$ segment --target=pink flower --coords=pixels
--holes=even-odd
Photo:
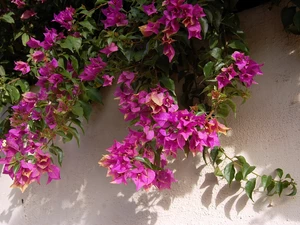
[[[41,51],[35,51],[32,55],[32,57],[34,61],[35,62],[39,62],[44,60],[45,56],[45,54]]]
[[[175,51],[172,45],[170,44],[166,44],[164,45],[163,54],[167,56],[169,60],[170,63],[175,55]]]
[[[112,43],[108,45],[108,46],[101,50],[99,51],[102,53],[106,54],[107,56],[108,57],[109,57],[111,53],[118,51],[118,46],[114,43],[112,41]]]
[[[125,71],[123,72],[122,72],[119,78],[117,83],[119,84],[120,83],[125,83],[123,84],[127,85],[127,87],[130,87],[131,82],[133,81],[135,76],[133,72]]]
[[[40,41],[35,39],[31,37],[27,43],[27,45],[31,48],[39,48],[41,43],[40,42]]]
[[[99,56],[96,58],[90,58],[91,63],[89,65],[85,66],[84,71],[79,75],[79,79],[80,77],[82,81],[90,81],[94,80],[101,71],[105,68],[106,64],[107,63],[103,62],[101,57]]]
[[[188,31],[188,39],[192,39],[190,38],[194,37],[201,40],[202,38],[200,34],[201,30],[201,27],[199,22],[198,22],[193,25],[191,25],[187,27]]]
[[[229,84],[230,82],[229,78],[225,75],[227,74],[223,72],[224,73],[219,74],[216,78],[216,79],[218,82],[218,88],[221,89]]]
[[[24,20],[29,19],[29,18],[34,16],[37,14],[32,10],[27,10],[21,15],[21,19]]]
[[[110,86],[111,86],[114,78],[113,76],[105,75],[102,76],[102,77],[104,81],[103,86],[103,87]]]
[[[143,36],[147,37],[152,35],[153,33],[158,34],[159,32],[160,23],[158,22],[153,22],[149,21],[148,24],[144,25],[139,27],[139,29],[143,35]]]
[[[22,8],[26,5],[25,4],[24,0],[12,0],[11,2],[17,5],[18,8]]]
[[[153,14],[157,13],[157,9],[156,9],[154,4],[155,4],[154,0],[151,4],[147,5],[143,5],[143,9],[145,13],[149,16]]]
[[[18,61],[14,63],[16,64],[15,65],[14,70],[19,71],[23,72],[21,73],[24,74],[28,74],[26,73],[30,72],[30,65],[29,67],[28,63],[20,61]]]
[[[67,7],[64,11],[61,11],[58,15],[54,14],[54,20],[51,20],[57,22],[63,27],[70,31],[72,27],[73,23],[73,17],[75,13],[75,9],[71,7]]]

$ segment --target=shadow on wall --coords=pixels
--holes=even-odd
[[[127,186],[110,184],[110,178],[105,177],[107,170],[98,166],[98,162],[102,155],[107,153],[104,150],[112,144],[114,139],[121,141],[126,134],[127,123],[123,122],[122,114],[118,112],[117,105],[117,101],[113,101],[113,87],[108,92],[104,93],[105,97],[105,107],[95,106],[90,120],[93,126],[86,124],[86,135],[82,135],[80,148],[76,145],[75,141],[64,145],[65,157],[61,171],[61,181],[52,181],[49,185],[45,185],[46,181],[46,177],[42,178],[41,185],[34,183],[22,194],[19,189],[12,189],[8,197],[10,201],[10,206],[0,213],[0,224],[21,225],[37,224],[50,225],[54,224],[67,225],[86,224],[90,225],[97,224],[125,224],[155,224],[158,216],[155,207],[159,207],[165,210],[168,210],[174,198],[183,196],[193,190],[199,178],[199,174],[203,166],[198,166],[200,158],[195,158],[181,159],[172,165],[173,168],[182,168],[174,174],[179,181],[179,185],[174,185],[172,190],[166,190],[161,192],[153,191],[146,192],[142,191],[136,193],[134,185],[130,182]]]
[[[246,34],[247,40],[252,53],[251,55],[256,61],[265,63],[262,69],[265,75],[257,79],[258,85],[252,87],[252,95],[245,105],[238,106],[237,119],[230,118],[228,122],[232,129],[232,135],[223,138],[222,144],[234,149],[235,155],[241,154],[246,156],[250,163],[257,166],[261,174],[271,174],[278,167],[282,168],[286,173],[290,173],[295,178],[296,182],[300,183],[300,176],[298,171],[298,167],[300,160],[300,155],[299,151],[300,147],[300,81],[300,36],[296,36],[285,32],[282,26],[280,16],[281,8],[275,7],[270,12],[268,9],[269,3],[262,7],[246,11],[240,14],[242,27]],[[292,221],[300,223],[300,215],[298,210],[300,203],[299,195],[292,198],[282,196],[282,198],[275,197],[257,196],[253,205],[253,210],[259,215],[251,221],[251,224],[264,224],[268,221],[277,217],[285,218],[285,221]],[[229,209],[236,205],[235,210],[239,213],[247,198],[245,195],[237,199],[236,195],[228,200],[224,208],[225,213],[229,219],[230,217]]]

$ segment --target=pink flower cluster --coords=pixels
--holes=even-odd
[[[25,7],[26,3],[25,0],[11,0],[11,3],[15,4],[18,8],[22,8]],[[46,2],[46,0],[37,0],[37,2],[41,2],[42,3]]]
[[[40,118],[40,114],[34,109],[38,101],[38,94],[30,92],[23,94],[23,98],[18,105],[11,107],[14,111],[13,116],[10,118],[12,127],[4,139],[0,139],[0,150],[5,156],[5,158],[0,159],[0,164],[4,164],[3,174],[7,174],[14,180],[13,187],[19,187],[23,192],[29,184],[35,181],[39,182],[42,174],[47,173],[48,175],[48,184],[52,179],[56,180],[60,179],[60,171],[58,167],[52,163],[50,154],[44,153],[42,149],[47,144],[47,139],[42,137],[39,131],[30,131],[28,124],[30,120],[36,120]]]
[[[188,32],[188,39],[195,38],[201,39],[201,27],[199,19],[205,16],[202,6],[201,8],[198,4],[194,5],[186,3],[184,0],[166,0],[161,4],[167,8],[163,12],[163,16],[155,22],[149,21],[148,24],[141,26],[140,30],[145,37],[149,36],[153,34],[153,33],[158,34],[159,32],[160,25],[164,25],[162,42],[164,47],[163,52],[169,59],[169,62],[171,62],[175,55],[175,51],[172,44],[175,40],[171,37],[178,32],[180,28],[180,22],[187,28]],[[146,5],[143,7],[147,15],[151,15],[157,12],[153,2],[151,5]]]
[[[3,173],[9,175],[14,180],[13,187],[19,187],[23,192],[29,184],[35,181],[39,182],[42,174],[48,173],[48,184],[52,180],[60,179],[60,171],[58,167],[53,164],[50,154],[45,152],[49,148],[48,144],[56,137],[57,131],[68,133],[68,118],[64,116],[72,111],[73,107],[82,91],[79,85],[80,81],[88,81],[93,80],[102,72],[106,65],[103,61],[100,56],[90,59],[90,63],[84,67],[83,71],[79,76],[72,66],[71,60],[67,62],[66,68],[61,68],[56,58],[52,56],[51,50],[55,45],[58,40],[65,38],[61,32],[59,35],[55,29],[46,29],[45,38],[42,42],[31,37],[26,44],[34,50],[31,56],[35,68],[37,68],[38,73],[36,86],[40,88],[37,93],[29,92],[23,94],[23,99],[16,105],[12,107],[13,113],[10,119],[11,128],[5,138],[0,140],[0,152],[4,153],[4,158],[0,158],[0,164],[4,164],[4,168]],[[17,61],[15,64],[15,70],[20,71],[24,74],[28,74],[31,70],[30,66],[27,62]],[[106,74],[102,76],[103,87],[112,85],[113,77]],[[63,21],[67,21],[71,18],[64,14],[71,9],[68,8],[57,15],[57,21],[60,16]],[[105,53],[109,54],[117,50],[114,46],[108,46]],[[66,88],[66,84],[73,83],[72,89]]]
[[[260,68],[263,64],[258,64],[243,53],[236,51],[232,54],[232,58],[235,62],[226,68],[222,68],[221,73],[215,78],[218,82],[218,88],[221,89],[231,83],[231,80],[235,78],[236,77],[248,87],[249,87],[253,84],[258,84],[254,81],[254,77],[257,75],[262,75],[262,72]]]
[[[72,29],[73,21],[73,17],[75,13],[75,9],[71,7],[67,7],[64,11],[59,12],[59,14],[58,15],[54,14],[54,21],[60,24],[61,26],[69,31]]]
[[[102,9],[102,13],[106,16],[106,20],[102,20],[102,21],[104,25],[105,29],[110,27],[117,26],[126,26],[128,23],[128,21],[125,14],[121,12],[121,10],[123,6],[123,0],[111,0],[108,2],[108,6],[106,9]]]
[[[159,87],[151,89],[150,93],[143,91],[135,93],[130,85],[136,76],[131,72],[123,72],[120,76],[118,82],[124,85],[116,90],[116,95],[120,100],[120,110],[124,115],[126,121],[130,121],[139,129],[129,130],[129,133],[122,143],[116,141],[113,146],[108,149],[109,154],[104,156],[100,161],[100,165],[108,168],[108,174],[113,179],[112,183],[126,183],[129,178],[136,184],[137,190],[143,187],[147,189],[153,185],[160,189],[170,188],[172,182],[176,182],[172,171],[165,168],[168,163],[167,159],[169,156],[176,157],[178,149],[190,148],[188,149],[195,154],[203,151],[204,147],[211,148],[219,145],[219,141],[218,134],[225,126],[217,122],[216,119],[208,121],[205,114],[197,115],[186,110],[179,110],[177,104],[166,88]]]

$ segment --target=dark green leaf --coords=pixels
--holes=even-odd
[[[10,97],[12,102],[14,103],[18,102],[19,98],[20,100],[20,95],[19,90],[15,87],[10,85],[6,85],[6,88],[9,93]]]
[[[212,149],[210,153],[210,157],[212,158],[213,163],[215,163],[218,157],[219,150],[220,149],[216,147]]]
[[[215,167],[214,174],[217,176],[223,176],[223,174],[219,167],[217,167],[219,166]]]
[[[242,166],[247,163],[245,158],[242,156],[235,156],[235,158],[237,158],[239,162]]]
[[[0,65],[0,76],[5,76],[6,72],[5,74],[5,70],[4,67]]]
[[[101,104],[102,100],[102,97],[99,90],[91,87],[87,87],[86,92],[86,93],[90,100],[100,102]]]
[[[62,149],[61,148],[57,146],[51,145],[49,149],[51,153],[52,153],[58,157],[58,162],[60,166],[62,166],[62,162],[64,157],[64,153]]]
[[[267,194],[270,196],[274,195],[275,191],[274,193],[271,193],[275,186],[275,182],[272,180],[270,184],[267,188]]]
[[[84,118],[88,121],[92,111],[92,106],[89,104],[83,101],[80,101],[81,104],[83,109],[84,114]]]
[[[164,86],[165,87],[169,90],[174,94],[175,94],[175,86],[174,81],[170,78],[166,76],[162,76],[160,79],[160,81]]]
[[[234,177],[235,173],[235,169],[233,164],[232,162],[228,164],[227,164],[223,171],[224,177],[227,181],[229,185],[230,185]]]
[[[74,50],[78,52],[80,48],[82,43],[82,39],[81,38],[77,38],[72,36],[69,36],[65,39],[64,39],[60,45],[63,48],[69,49],[72,52],[74,52]]]
[[[249,51],[249,49],[247,47],[242,41],[238,40],[235,40],[231,42],[227,45],[230,47],[230,48],[243,51],[243,52],[248,53]]]
[[[281,178],[282,178],[283,174],[283,170],[281,168],[277,168],[276,171],[278,177]]]
[[[282,182],[278,181],[280,182],[276,182],[275,186],[275,190],[278,195],[280,196],[282,192],[283,188]]]
[[[235,177],[236,181],[241,181],[243,179],[243,175],[241,171],[237,172]]]
[[[80,117],[82,117],[84,113],[83,109],[80,104],[81,103],[79,103],[75,104],[72,108],[72,112],[76,115]]]
[[[290,196],[295,196],[297,194],[297,190],[296,185],[293,185],[292,190],[293,191],[289,194],[287,195]]]
[[[14,174],[15,174],[19,171],[20,167],[20,163],[18,163],[14,165],[13,170]]]
[[[245,191],[249,199],[250,198],[253,202],[252,195],[252,194],[254,190],[256,183],[256,178],[251,178],[253,179],[248,180],[245,186]]]
[[[30,38],[28,34],[24,33],[21,38],[22,40],[23,47],[24,46],[26,46],[26,44],[29,40],[29,38]]]
[[[212,57],[214,57],[216,59],[220,59],[221,58],[222,50],[220,48],[216,47],[213,49],[212,49],[210,53]]]
[[[268,187],[272,182],[272,177],[271,176],[263,175],[261,178],[262,187],[263,187],[265,191],[267,187],[268,189]]]
[[[247,163],[243,165],[242,170],[243,178],[246,179],[247,175],[248,175],[253,171],[254,171],[256,167],[255,166],[251,166]]]
[[[210,61],[211,62],[206,63],[203,69],[204,75],[206,78],[210,77],[212,75],[214,63]]]
[[[8,12],[10,13],[7,13],[1,16],[0,19],[1,19],[7,22],[8,23],[13,24],[11,23],[15,23],[14,18],[13,20],[12,15],[14,15],[14,13],[12,12]]]
[[[83,27],[87,29],[91,32],[93,32],[94,29],[96,29],[87,19],[81,22],[78,23]]]
[[[204,40],[206,37],[206,36],[208,29],[208,23],[207,19],[203,18],[200,18],[200,22],[202,30]]]
[[[107,2],[107,0],[97,0],[95,4],[96,5],[98,5],[103,4]]]

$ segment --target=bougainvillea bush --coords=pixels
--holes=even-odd
[[[84,119],[88,120],[94,102],[102,103],[101,88],[115,88],[115,95],[119,102],[119,109],[129,123],[128,135],[122,140],[116,140],[98,163],[107,169],[109,175],[116,184],[134,182],[137,190],[149,188],[153,186],[160,190],[172,188],[172,183],[177,181],[172,171],[168,166],[170,160],[176,159],[178,151],[183,151],[187,156],[200,154],[206,163],[212,164],[216,176],[226,179],[229,184],[233,181],[241,182],[248,197],[252,199],[252,192],[261,186],[269,195],[281,194],[284,189],[290,189],[289,195],[296,195],[296,184],[290,174],[284,175],[282,169],[276,168],[276,176],[258,174],[254,172],[255,166],[250,165],[243,156],[228,156],[220,144],[220,136],[225,135],[229,128],[226,119],[230,112],[236,113],[235,97],[246,101],[249,96],[249,87],[256,83],[256,77],[262,75],[261,64],[250,58],[249,50],[244,41],[244,33],[240,30],[238,16],[234,13],[236,1],[205,1],[171,0],[159,1],[137,0],[100,0],[93,2],[75,1],[66,6],[66,1],[35,1],[15,0],[1,2],[2,6],[0,20],[8,27],[22,27],[20,33],[12,39],[5,39],[13,48],[23,43],[22,54],[17,54],[12,62],[1,63],[1,92],[6,101],[1,102],[8,110],[1,126],[0,150],[2,155],[0,162],[3,166],[3,174],[9,175],[13,181],[13,187],[18,187],[23,191],[33,182],[39,182],[43,174],[48,175],[48,182],[60,179],[60,167],[65,151],[56,145],[60,136],[64,142],[76,139],[79,145],[79,130],[84,131],[81,125]],[[45,8],[53,9],[53,14],[45,16]],[[9,49],[2,46],[5,53]],[[38,22],[42,18],[45,23]],[[177,96],[179,87],[181,94]]]

